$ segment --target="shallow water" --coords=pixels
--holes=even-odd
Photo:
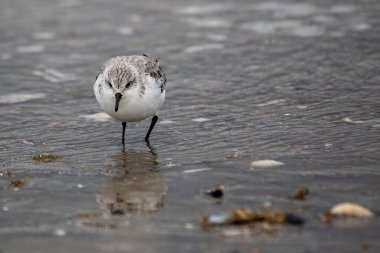
[[[340,219],[329,225],[319,223],[317,215],[338,203],[348,201],[359,203],[376,212],[380,210],[379,184],[380,176],[380,106],[380,54],[379,5],[374,1],[359,1],[348,4],[344,1],[272,2],[246,1],[203,3],[199,1],[93,1],[85,0],[63,1],[7,1],[0,1],[0,167],[0,225],[0,251],[5,252],[85,252],[200,252],[359,252],[377,252],[380,248],[378,240],[379,219]],[[159,58],[169,79],[166,102],[159,114],[160,120],[151,136],[151,146],[147,146],[143,139],[151,120],[127,125],[127,143],[124,150],[121,146],[121,124],[111,119],[86,116],[101,112],[92,92],[92,86],[99,67],[107,59],[116,55],[143,53]],[[248,226],[203,230],[200,221],[203,214],[227,212],[236,208],[259,208],[270,203],[279,210],[296,212],[306,219],[303,227],[279,225],[272,234]],[[223,201],[215,201],[201,192],[220,184],[227,186]],[[250,169],[251,160],[271,159],[285,163],[280,167]],[[308,186],[310,193],[306,201],[289,200],[286,196],[294,193],[300,186]],[[33,160],[33,156],[45,152],[64,157],[47,163]],[[10,181],[22,178],[27,183],[19,188],[9,187]]]

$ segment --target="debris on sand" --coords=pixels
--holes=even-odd
[[[305,200],[307,195],[311,192],[309,191],[308,187],[303,186],[305,187],[303,187],[299,188],[295,194],[295,195],[290,197],[291,199],[300,200]]]
[[[13,176],[13,172],[12,171],[8,169],[6,172],[8,178],[11,178]]]
[[[252,169],[257,168],[263,168],[279,166],[284,165],[284,163],[277,161],[273,160],[269,160],[268,159],[264,160],[260,160],[252,161],[251,163],[251,167]]]
[[[205,215],[202,220],[202,226],[205,228],[215,226],[226,226],[248,224],[262,223],[275,224],[282,224],[301,225],[304,223],[304,219],[299,216],[295,214],[283,212],[271,209],[266,209],[262,211],[253,211],[241,208],[238,208],[228,213]]]
[[[38,163],[52,163],[63,159],[63,156],[61,156],[49,153],[38,153],[33,156],[33,160],[37,162]]]
[[[367,208],[355,203],[345,202],[346,203],[341,203],[333,206],[330,210],[329,213],[335,216],[357,217],[373,217],[374,213]]]
[[[13,180],[10,180],[9,187],[10,188],[19,188],[23,186],[24,184],[25,186],[26,181],[22,179],[17,179]]]
[[[102,213],[98,212],[80,212],[78,215],[79,218],[84,219],[88,219],[101,218],[103,216]]]
[[[8,169],[7,168],[6,173],[9,183],[8,188],[14,188],[16,190],[21,187],[25,185],[29,179],[30,180],[32,177],[33,176],[29,176],[19,179],[13,179],[14,174],[12,170]]]

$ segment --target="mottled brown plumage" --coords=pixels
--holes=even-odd
[[[114,78],[108,81],[120,86],[131,81],[132,85],[137,82],[141,82],[141,76],[133,72],[136,71],[139,73],[145,73],[155,79],[159,80],[161,87],[161,91],[165,90],[167,82],[166,76],[163,72],[161,68],[157,59],[152,59],[146,55],[138,56],[121,56],[113,58],[105,62],[101,69],[100,68],[100,73],[106,72],[106,75]],[[128,66],[128,68],[125,67]]]

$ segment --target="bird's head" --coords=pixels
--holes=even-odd
[[[115,112],[117,112],[119,108],[119,104],[121,100],[127,93],[130,88],[135,84],[136,80],[136,79],[132,73],[125,69],[120,69],[114,68],[116,69],[111,69],[107,72],[105,73],[104,77],[104,81],[103,86],[104,84],[105,89],[109,89],[109,92],[113,94],[115,97]]]

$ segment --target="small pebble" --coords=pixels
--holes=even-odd
[[[62,229],[56,229],[54,232],[55,235],[60,236],[65,236],[66,235],[66,231]]]
[[[225,224],[230,221],[230,215],[226,213],[222,214],[213,214],[207,217],[205,217],[205,220],[208,224],[213,225],[221,225]]]
[[[265,208],[269,208],[273,206],[272,202],[268,201],[267,201],[263,203],[263,205]]]
[[[218,188],[214,189],[213,189],[206,191],[206,194],[214,198],[222,198],[224,194],[222,190]]]
[[[194,225],[191,223],[185,223],[184,226],[185,229],[190,229],[188,230],[194,229]]]
[[[125,214],[125,211],[121,209],[117,209],[115,210],[114,210],[110,213],[113,215],[120,215],[120,216]]]
[[[343,120],[343,121],[348,123],[352,123],[353,121],[351,117],[345,117],[341,119]]]
[[[302,225],[304,223],[304,219],[297,215],[293,214],[289,214],[291,213],[285,215],[285,220],[288,224],[295,225]]]

